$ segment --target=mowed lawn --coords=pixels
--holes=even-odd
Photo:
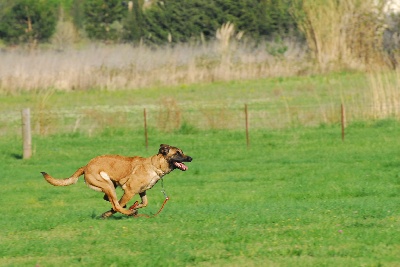
[[[142,132],[121,131],[101,134],[90,137],[81,134],[34,137],[34,157],[29,160],[21,160],[21,137],[6,137],[0,140],[1,197],[0,244],[0,265],[5,266],[400,266],[400,124],[392,120],[365,123],[351,123],[346,130],[346,139],[342,143],[339,125],[277,130],[250,130],[251,144],[247,149],[244,131],[215,130],[162,133],[151,131],[149,149],[145,150]],[[149,156],[156,153],[161,142],[178,146],[194,159],[187,172],[175,171],[165,177],[164,185],[170,200],[157,218],[131,218],[118,214],[106,220],[99,219],[99,215],[110,208],[101,193],[88,189],[81,178],[77,184],[67,187],[53,187],[45,182],[39,171],[45,171],[58,178],[65,178],[98,154],[113,154]],[[148,193],[150,205],[139,213],[152,214],[158,210],[164,198],[159,183]]]

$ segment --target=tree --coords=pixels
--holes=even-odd
[[[215,35],[215,31],[220,25],[221,17],[222,15],[221,10],[215,3],[215,1],[199,0],[165,0],[154,5],[145,12],[146,26],[146,37],[150,42],[157,43],[162,43],[167,41],[170,34],[173,42],[185,42],[193,38],[200,38],[201,34],[207,38]]]
[[[165,0],[157,2],[145,11],[146,26],[146,37],[150,42],[159,43],[166,42],[169,34],[172,34],[172,42],[185,42],[193,38],[200,38],[201,34],[207,39],[214,38],[217,30],[223,24],[228,22],[233,23],[238,31],[243,31],[247,37],[257,40],[270,37],[277,35],[285,35],[295,28],[295,23],[290,14],[291,0],[215,0],[211,1],[207,0]]]
[[[84,25],[84,0],[73,0],[70,10],[70,11],[75,28],[79,30],[83,29]]]
[[[49,40],[55,30],[57,19],[56,13],[57,7],[54,3],[46,0],[18,0],[10,7],[4,10],[0,22],[0,38],[4,40],[6,43],[13,44],[17,44],[27,42],[34,45],[37,42],[44,42]]]
[[[234,24],[237,30],[245,32],[246,36],[251,37],[254,39],[259,39],[262,25],[264,24],[264,19],[266,10],[262,8],[261,2],[257,0],[237,0],[239,1],[231,0],[226,1],[222,0],[216,0],[217,4],[221,8],[224,15],[223,18],[224,21],[220,22],[221,24],[229,21]]]
[[[117,41],[121,38],[122,34],[122,21],[126,14],[127,8],[123,6],[121,0],[86,0],[84,5],[85,23],[85,29],[89,37],[93,39],[108,41]]]
[[[144,30],[144,22],[143,7],[144,1],[142,0],[133,0],[129,2],[128,3],[128,12],[126,17],[123,23],[124,31],[124,35],[123,37],[125,41],[131,41],[136,42],[140,40],[143,36]],[[129,4],[131,3],[132,5]]]
[[[295,18],[292,16],[293,4],[293,0],[262,0],[261,3],[262,9],[266,10],[265,11],[265,15],[263,18],[263,23],[260,29],[260,34],[266,36],[271,37],[277,35],[282,36],[294,33],[299,36],[299,30],[298,30]]]
[[[15,2],[12,0],[4,0],[0,2],[0,20],[2,20],[5,15],[10,11],[14,4],[13,2]]]

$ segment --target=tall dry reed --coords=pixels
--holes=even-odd
[[[306,36],[307,42],[314,58],[322,70],[329,70],[346,67],[354,69],[365,69],[369,67],[383,64],[384,60],[384,56],[382,53],[382,36],[385,28],[384,11],[386,0],[325,0],[321,1],[309,0],[295,0],[296,6],[293,11],[299,26]]]
[[[41,90],[49,88],[60,90],[83,90],[94,88],[112,90],[141,88],[146,87],[209,82],[236,79],[253,79],[277,76],[291,76],[296,75],[309,67],[305,60],[305,49],[299,44],[289,40],[285,41],[288,49],[282,56],[278,57],[269,54],[266,43],[255,44],[239,40],[244,33],[236,33],[232,24],[225,24],[218,32],[217,40],[195,44],[182,44],[155,48],[151,48],[143,45],[133,46],[125,44],[113,45],[90,44],[80,48],[75,48],[66,46],[61,49],[53,49],[26,51],[16,49],[12,50],[0,51],[0,92],[13,94],[23,91]],[[56,48],[62,46],[56,40]]]
[[[382,118],[393,117],[400,118],[400,71],[393,71],[391,72],[376,72],[368,74],[369,91],[367,100],[370,106],[370,117],[376,118],[378,119]]]

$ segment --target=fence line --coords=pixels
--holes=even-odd
[[[181,107],[176,105],[160,107],[143,108],[141,113],[139,108],[120,107],[116,110],[98,106],[92,108],[68,110],[37,110],[23,109],[19,119],[14,111],[0,114],[0,136],[22,134],[23,144],[23,159],[29,159],[32,154],[32,135],[44,135],[72,133],[79,132],[90,136],[108,129],[120,128],[124,129],[143,130],[146,149],[148,148],[148,131],[150,127],[164,132],[181,131],[188,133],[196,132],[197,130],[220,129],[237,130],[245,132],[246,142],[247,147],[250,148],[250,130],[272,129],[301,126],[314,126],[324,124],[340,124],[342,141],[345,141],[345,129],[349,121],[358,121],[382,118],[373,106],[358,106],[341,104],[335,105],[330,104],[324,105],[291,106],[287,105],[271,107],[261,106],[256,103],[229,106],[199,107]],[[389,114],[390,117],[398,117],[397,114]],[[380,105],[379,109],[386,108]],[[338,139],[340,134],[338,129]]]
[[[249,131],[259,129],[275,129],[300,126],[317,126],[323,124],[342,124],[344,129],[347,122],[381,118],[376,114],[373,106],[359,106],[355,105],[335,104],[296,106],[283,105],[279,106],[269,106],[265,103],[261,104],[257,103],[246,104],[242,103],[229,106],[223,106],[211,107],[207,106],[199,107],[172,106],[150,107],[133,107],[125,106],[114,109],[107,106],[100,106],[69,110],[55,110],[51,109],[45,110],[31,109],[31,118],[32,135],[47,135],[63,133],[82,133],[91,136],[106,129],[117,128],[125,128],[135,130],[152,129],[167,132],[196,129],[204,130],[215,129],[242,130],[249,136]],[[20,110],[0,113],[0,136],[21,135],[21,116]]]

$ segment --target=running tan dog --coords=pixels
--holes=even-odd
[[[73,184],[77,182],[79,177],[83,174],[86,184],[92,189],[105,193],[104,199],[112,203],[112,209],[104,213],[101,217],[106,218],[118,212],[128,215],[134,215],[138,208],[146,207],[148,203],[146,195],[146,190],[150,189],[165,175],[177,168],[183,171],[188,169],[184,162],[191,162],[192,158],[184,154],[181,149],[169,145],[161,144],[158,154],[147,158],[137,156],[133,157],[127,157],[116,155],[105,155],[94,158],[85,166],[78,169],[70,178],[62,179],[56,179],[44,172],[42,172],[45,179],[51,184],[55,186],[65,186]],[[133,211],[125,209],[127,203],[138,192],[141,198],[141,202]],[[125,191],[119,202],[118,202],[115,188],[119,185]]]

